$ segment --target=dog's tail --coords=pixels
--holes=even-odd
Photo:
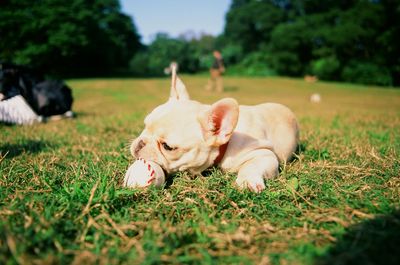
[[[171,87],[174,88],[176,87],[177,73],[176,75],[177,69],[177,64],[175,63],[171,63]]]
[[[170,98],[180,100],[187,100],[189,99],[189,95],[184,84],[183,83],[177,75],[177,65],[176,63],[172,63],[171,66],[171,87]]]

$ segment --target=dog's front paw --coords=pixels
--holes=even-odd
[[[266,187],[264,181],[265,180],[261,177],[253,177],[251,178],[247,177],[249,178],[238,178],[236,179],[236,183],[240,189],[249,189],[254,192],[259,193],[263,191]]]

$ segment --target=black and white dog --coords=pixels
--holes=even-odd
[[[29,68],[9,63],[0,63],[0,100],[6,100],[20,94],[38,116],[48,117],[56,115],[63,115],[72,116],[72,107],[73,99],[71,89],[63,82],[59,80],[46,80],[43,75]]]

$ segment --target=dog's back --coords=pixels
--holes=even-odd
[[[48,116],[57,115],[63,114],[71,110],[72,105],[73,101],[71,90],[68,86],[61,81],[57,80],[47,80],[35,85],[32,89],[33,97],[35,100],[33,103],[33,107],[38,114],[48,117]]]
[[[290,109],[283,105],[275,103],[267,103],[254,106],[240,106],[240,112],[238,124],[234,132],[239,132],[247,135],[253,137],[258,140],[268,140],[272,145],[273,151],[278,157],[280,162],[285,162],[291,159],[297,147],[299,136],[299,127],[295,116]]]

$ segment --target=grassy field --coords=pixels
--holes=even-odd
[[[132,159],[128,150],[129,143],[143,128],[143,119],[147,113],[167,99],[169,91],[169,79],[115,79],[69,80],[68,84],[73,88],[77,118],[26,127],[0,125],[0,264],[268,264],[400,264],[400,90],[331,83],[307,83],[302,80],[278,78],[225,78],[226,93],[220,94],[203,91],[207,77],[195,76],[182,76],[194,100],[211,103],[222,97],[234,97],[242,104],[254,104],[267,101],[284,103],[296,113],[301,127],[301,149],[295,161],[283,167],[278,178],[267,182],[267,189],[260,194],[237,190],[234,184],[235,177],[213,168],[206,177],[195,178],[185,173],[174,176],[171,185],[163,189],[135,190],[121,188],[123,176]],[[310,103],[309,96],[315,92],[322,95],[321,104]]]

